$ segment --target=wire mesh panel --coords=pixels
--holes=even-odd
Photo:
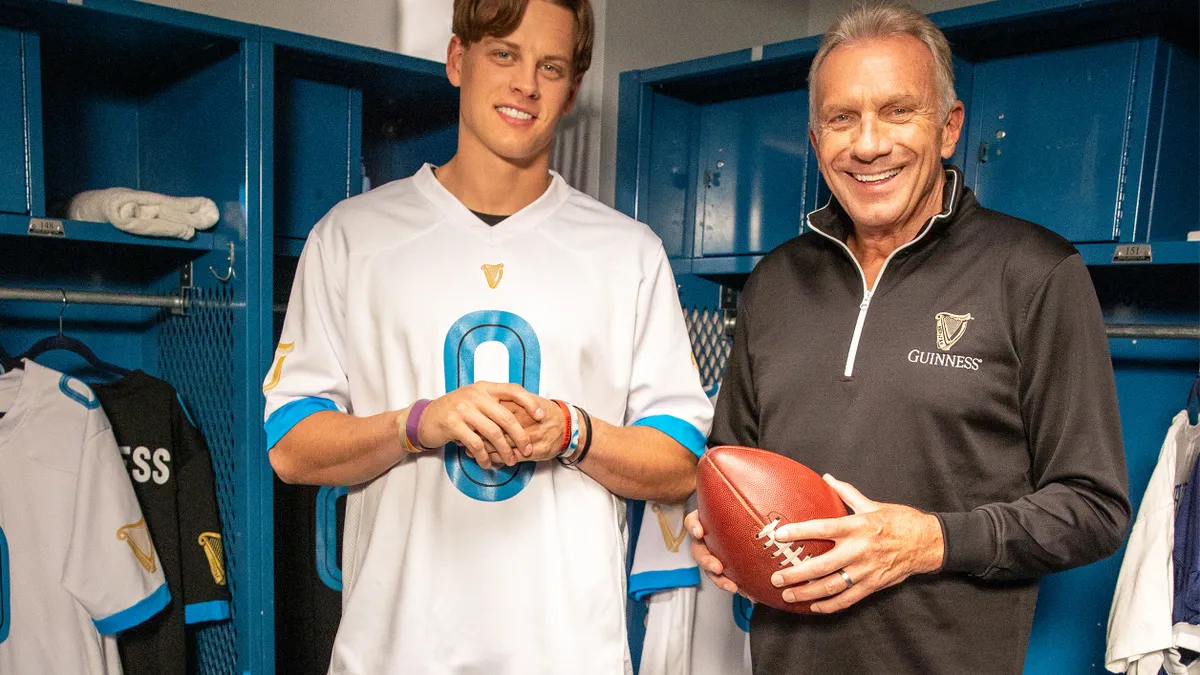
[[[206,439],[212,459],[219,509],[223,530],[224,550],[232,599],[231,610],[236,615],[238,608],[236,537],[235,487],[236,455],[233,403],[236,399],[234,373],[234,311],[231,306],[232,293],[227,285],[216,289],[191,289],[187,314],[183,316],[165,316],[160,332],[159,367],[162,377],[175,387]],[[196,633],[197,671],[203,675],[233,675],[237,663],[235,630],[232,620],[207,624]]]
[[[700,372],[703,385],[708,392],[720,382],[732,345],[730,340],[724,336],[720,310],[705,308],[692,307],[685,311],[686,323],[692,343],[693,354]]]

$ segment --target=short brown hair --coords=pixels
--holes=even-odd
[[[520,24],[530,0],[455,0],[452,27],[454,33],[468,46],[487,37],[503,38],[515,31]],[[585,73],[590,66],[594,37],[594,23],[590,0],[547,0],[554,4],[570,10],[576,18],[576,36],[572,61],[573,72],[577,75]]]

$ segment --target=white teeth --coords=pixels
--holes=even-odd
[[[858,182],[877,182],[891,177],[896,175],[900,172],[900,168],[885,172],[874,174],[851,174]]]
[[[500,113],[518,120],[529,120],[533,118],[533,115],[516,109],[511,107],[504,106],[500,106],[496,108]]]

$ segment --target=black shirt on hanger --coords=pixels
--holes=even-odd
[[[93,386],[117,439],[172,595],[171,605],[150,620],[119,635],[119,650],[125,675],[184,675],[191,670],[185,626],[230,618],[229,594],[211,459],[204,439],[169,383],[137,370],[115,382]]]

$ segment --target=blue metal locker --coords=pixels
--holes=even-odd
[[[1147,110],[1148,78],[1137,77],[1146,52],[1154,48],[1153,40],[1126,39],[1008,57],[977,63],[969,103],[973,134],[962,139],[972,173],[967,180],[985,206],[1050,227],[1073,242],[1099,242],[1119,239],[1123,225],[1132,228],[1121,202],[1136,195],[1140,173],[1137,163],[1126,161],[1141,154]],[[1139,120],[1143,130],[1137,134]]]
[[[275,235],[303,241],[315,223],[339,201],[361,192],[361,145],[362,93],[360,89],[282,74],[276,78],[275,99]]]
[[[690,245],[692,238],[690,230],[696,223],[694,193],[700,108],[696,105],[664,94],[657,94],[653,97],[650,146],[648,192],[644,219],[653,224],[655,231],[663,241],[667,255],[673,258],[691,255]]]
[[[794,90],[709,104],[703,110],[700,166],[698,256],[721,256],[765,253],[801,232],[805,211],[806,166],[809,155],[807,90]]]
[[[0,118],[7,121],[0,128],[0,213],[29,213],[27,149],[26,138],[28,127],[24,104],[26,94],[22,32],[11,28],[0,28]]]

